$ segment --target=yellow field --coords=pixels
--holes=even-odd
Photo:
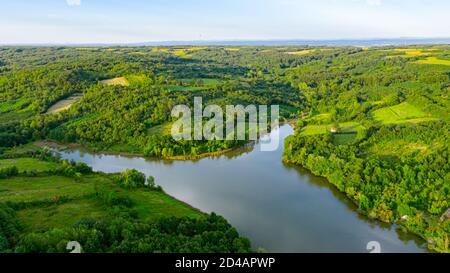
[[[426,53],[419,49],[394,49],[394,51],[403,53],[407,56],[413,57],[422,56],[428,56],[429,54],[430,53]]]
[[[414,63],[421,64],[430,64],[441,65],[445,65],[450,66],[450,61],[448,60],[442,60],[435,57],[429,57],[426,59],[417,61]]]
[[[425,56],[430,56],[434,54],[434,52],[430,52],[430,49],[426,49],[408,48],[399,48],[391,50],[386,50],[386,52],[390,52],[403,53],[403,55],[392,55],[385,57],[388,58],[395,58],[399,57],[404,58],[409,58]]]
[[[94,51],[99,49],[97,48],[93,48],[88,47],[84,48],[76,48],[77,50],[84,51]]]
[[[292,55],[300,55],[300,56],[309,54],[317,51],[315,50],[301,50],[303,51],[287,52],[287,54]]]
[[[152,51],[155,52],[162,52],[166,53],[170,50],[167,48],[152,48]]]
[[[192,47],[187,49],[190,51],[197,51],[206,49],[206,47]]]
[[[134,55],[146,55],[146,53],[144,52],[131,52],[127,54]]]
[[[48,109],[47,114],[53,114],[57,113],[70,109],[71,106],[82,98],[82,94],[77,94],[65,99],[60,101],[55,104]]]
[[[177,56],[177,57],[184,58],[189,58],[193,56],[191,55],[184,49],[179,49],[174,51],[173,50],[173,54]]]
[[[117,77],[119,78],[110,79],[101,81],[102,84],[108,86],[129,86],[129,82],[128,81],[125,77]]]
[[[226,51],[235,52],[240,51],[240,48],[225,48]]]

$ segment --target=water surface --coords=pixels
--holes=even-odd
[[[324,179],[314,176],[302,168],[282,163],[282,145],[275,152],[261,152],[257,143],[254,147],[247,147],[216,158],[207,158],[197,161],[175,161],[153,160],[112,155],[101,155],[74,150],[61,152],[63,158],[71,159],[89,164],[96,171],[109,172],[117,172],[133,168],[155,177],[156,183],[162,186],[167,193],[205,212],[215,212],[225,217],[241,234],[250,238],[255,249],[262,248],[269,252],[367,252],[366,247],[369,241],[379,241],[383,252],[425,252],[424,242],[417,237],[396,231],[395,226],[372,221],[358,214],[354,205]],[[294,131],[289,125],[283,125],[279,130],[281,142]]]

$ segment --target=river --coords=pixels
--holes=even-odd
[[[257,144],[253,147],[243,148],[218,157],[206,158],[196,161],[169,161],[110,155],[95,154],[78,150],[68,150],[60,151],[62,158],[85,162],[95,170],[109,173],[122,171],[126,169],[136,169],[148,175],[154,176],[157,184],[162,186],[167,193],[205,212],[215,212],[225,217],[243,235],[250,239],[255,249],[262,248],[268,252],[296,253],[309,252],[319,253],[326,252],[370,252],[366,249],[368,243],[374,241],[380,244],[382,252],[426,252],[425,242],[415,236],[397,231],[395,225],[390,225],[371,220],[359,214],[351,201],[338,191],[324,179],[313,175],[301,167],[287,165],[282,162],[283,144],[274,152],[261,152]],[[284,125],[279,128],[281,142],[294,132],[290,125]]]

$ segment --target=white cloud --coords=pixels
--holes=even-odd
[[[67,4],[70,6],[80,6],[81,4],[81,0],[66,0]]]

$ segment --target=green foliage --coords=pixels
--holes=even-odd
[[[15,217],[15,213],[12,209],[7,206],[0,203],[0,253],[6,252],[14,245],[18,235],[21,230],[20,224]]]
[[[4,47],[0,52],[0,157],[12,159],[14,147],[36,140],[51,139],[61,142],[83,144],[93,149],[137,153],[152,157],[190,159],[232,148],[244,143],[237,141],[174,141],[162,127],[173,122],[170,113],[174,105],[183,104],[192,106],[194,96],[201,96],[205,104],[232,105],[247,104],[280,105],[283,118],[295,118],[301,113],[300,127],[294,136],[287,140],[285,160],[300,164],[325,177],[353,200],[367,215],[386,221],[396,221],[405,214],[410,216],[404,225],[407,229],[436,242],[435,248],[441,251],[448,249],[448,224],[435,221],[443,210],[449,207],[449,123],[450,111],[449,85],[450,67],[444,63],[447,59],[448,45],[434,46],[429,45],[404,48],[376,47],[366,50],[351,47],[331,48],[294,46],[284,47],[208,47],[204,48],[186,47],[69,48],[61,47]],[[83,93],[82,99],[67,111],[50,115],[43,114],[55,103],[78,93]],[[89,172],[88,167],[66,162],[57,170],[57,174],[76,179]],[[119,184],[126,188],[138,188],[145,184],[145,177],[132,172],[118,176]],[[110,86],[101,84],[101,80],[125,77],[129,82],[129,86]],[[32,154],[28,151],[23,151],[27,156],[48,158],[48,154]],[[338,132],[331,132],[332,127],[338,127]]]
[[[115,177],[116,182],[122,187],[128,189],[133,189],[142,188],[146,186],[146,178],[145,174],[139,172],[139,171],[132,169],[134,170],[127,170],[123,172]]]
[[[287,139],[284,160],[302,165],[311,170],[314,174],[325,177],[341,191],[345,192],[359,207],[361,211],[372,217],[388,222],[398,221],[405,215],[409,217],[419,215],[414,221],[426,223],[426,228],[420,229],[415,228],[407,222],[406,227],[411,227],[411,231],[437,243],[433,248],[442,251],[448,251],[448,231],[445,223],[441,223],[437,220],[450,205],[448,197],[450,193],[450,157],[449,136],[446,132],[450,129],[448,123],[440,122],[420,126],[404,125],[399,125],[388,128],[372,129],[369,137],[354,145],[335,145],[332,135],[322,135],[306,136],[298,134]],[[416,143],[438,143],[442,144],[434,147],[434,151],[425,153],[418,150],[413,153],[399,154],[399,158],[391,157],[381,157],[377,154],[368,154],[371,145],[376,145],[399,139]],[[388,149],[396,149],[390,145]]]
[[[137,221],[131,221],[127,219],[118,218],[110,222],[82,221],[72,228],[64,229],[55,229],[42,233],[31,233],[21,239],[15,247],[15,251],[21,253],[65,253],[67,242],[75,240],[80,243],[84,253],[205,253],[240,253],[251,252],[250,242],[246,239],[239,236],[235,229],[230,226],[223,218],[213,214],[201,219],[179,218],[163,218],[153,223]]]
[[[67,242],[74,240],[80,242],[85,253],[117,253],[192,252],[212,252],[225,253],[250,252],[251,248],[249,240],[239,236],[236,230],[228,224],[226,220],[214,214],[206,215],[168,196],[156,185],[153,177],[149,177],[147,188],[145,184],[145,175],[134,170],[129,170],[117,175],[111,175],[92,173],[91,169],[66,160],[54,161],[59,167],[54,171],[65,176],[55,176],[48,172],[40,172],[37,177],[11,177],[0,181],[0,253],[8,252],[25,253],[66,253]],[[80,175],[74,177],[73,172]],[[12,197],[9,192],[15,193]],[[88,214],[91,218],[87,219]]]
[[[18,175],[19,172],[17,167],[16,166],[12,166],[12,167],[1,168],[0,171],[0,179],[5,178],[6,178]]]
[[[55,173],[70,177],[80,177],[84,174],[88,174],[92,173],[92,168],[90,167],[86,164],[85,163],[66,160],[63,160],[61,166],[56,169]]]

